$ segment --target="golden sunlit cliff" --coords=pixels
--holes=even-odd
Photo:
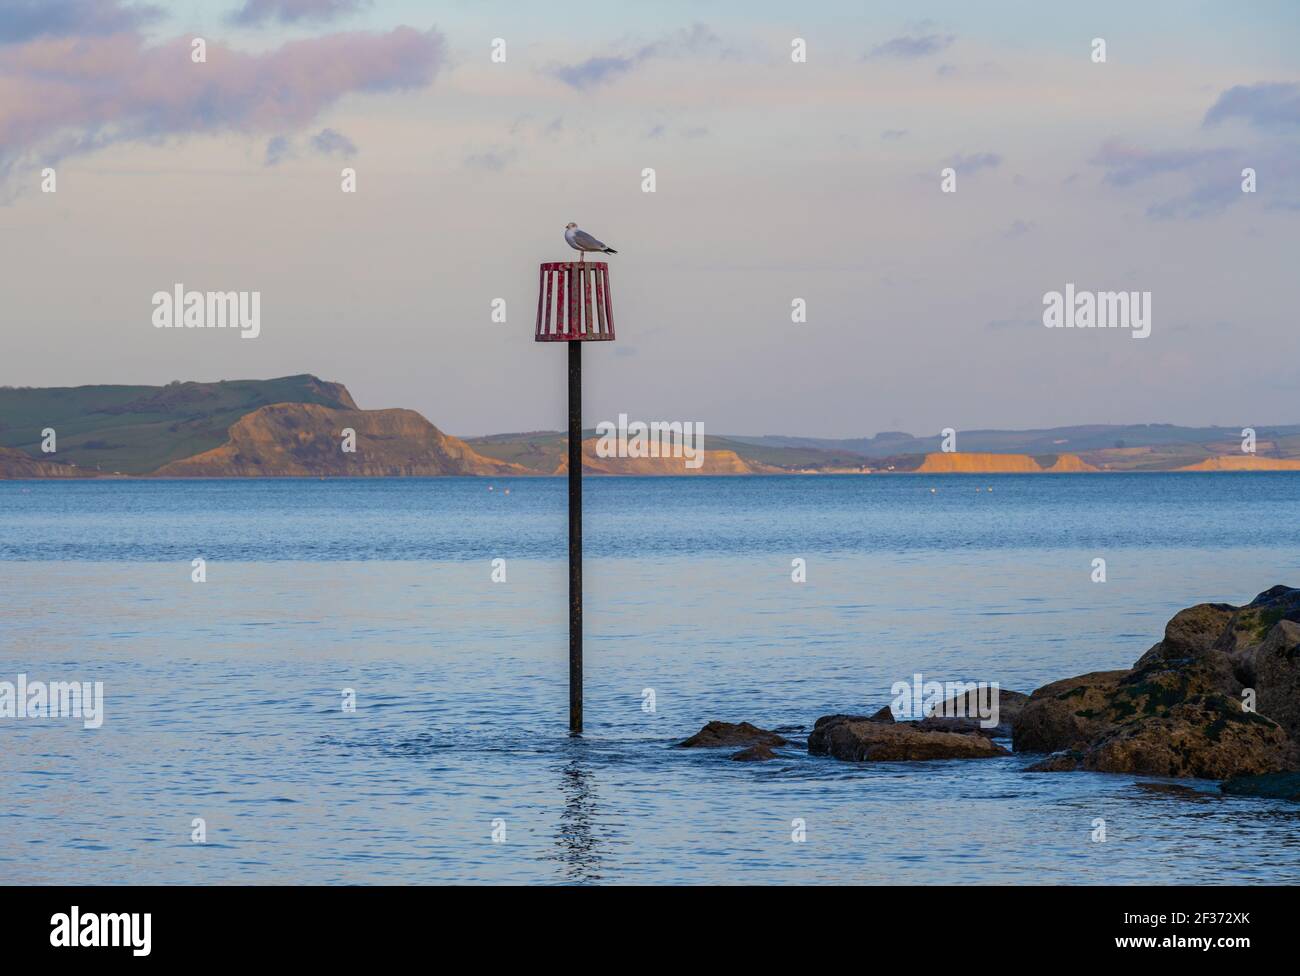
[[[1099,470],[1072,454],[1059,454],[1050,467],[1044,468],[1031,456],[1024,454],[1002,454],[971,452],[936,452],[927,454],[922,464],[916,469],[916,473],[973,473],[980,474],[1003,473],[1056,473],[1089,472]]]
[[[244,416],[230,427],[225,445],[165,465],[154,473],[159,477],[346,476],[526,475],[532,473],[519,465],[483,457],[457,438],[446,435],[415,411],[403,409],[365,410],[336,409],[309,403],[286,403],[264,406]],[[355,453],[346,453],[342,448],[345,428],[355,431]]]

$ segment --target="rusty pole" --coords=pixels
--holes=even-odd
[[[580,736],[583,729],[583,628],[582,579],[582,402],[581,385],[582,341],[570,341],[568,345],[568,465],[569,545],[569,722],[571,736]]]

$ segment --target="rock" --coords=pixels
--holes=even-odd
[[[1180,611],[1167,623],[1163,639],[1144,654],[1133,666],[1137,671],[1161,665],[1174,666],[1184,662],[1197,664],[1214,676],[1214,689],[1229,694],[1239,691],[1242,683],[1235,678],[1233,661],[1222,645],[1222,640],[1238,610],[1231,604],[1206,604],[1192,606]]]
[[[1289,739],[1279,725],[1261,715],[1244,711],[1237,699],[1217,693],[1195,695],[1157,714],[1122,724],[1086,751],[1080,768],[1094,771],[1158,776],[1221,779],[1281,770]]]
[[[1224,633],[1238,608],[1227,604],[1200,604],[1178,612],[1167,624],[1164,639],[1161,643],[1161,656],[1167,660],[1204,657],[1214,650],[1216,644]]]
[[[1226,631],[1220,639],[1219,647],[1236,660],[1249,664],[1249,652],[1261,645],[1278,623],[1285,621],[1300,623],[1300,589],[1278,585],[1260,594],[1248,604],[1238,610]]]
[[[1294,740],[1300,741],[1300,625],[1289,620],[1281,620],[1272,627],[1267,637],[1254,652],[1252,666],[1256,691],[1256,710],[1279,723]]]
[[[1119,671],[1090,673],[1051,683],[1034,691],[1023,705],[1017,719],[1013,724],[1013,747],[1016,751],[1053,752],[1068,749],[1084,749],[1108,724],[1100,717],[1110,695],[1129,672]]]
[[[1204,800],[1208,798],[1216,798],[1216,795],[1188,786],[1164,782],[1141,782],[1136,784],[1139,789],[1146,793],[1174,796],[1191,800]]]
[[[982,735],[988,737],[1007,737],[1010,733],[1009,726],[999,725],[984,729],[979,718],[948,718],[933,715],[912,724],[920,730]]]
[[[712,748],[734,746],[779,746],[787,744],[787,740],[779,734],[759,728],[747,722],[737,724],[715,721],[710,721],[697,733],[679,744],[680,748]]]
[[[771,760],[777,757],[770,747],[765,745],[755,745],[734,754],[729,757],[732,761],[744,761],[746,762]]]
[[[1234,696],[1255,683],[1255,659],[1258,649],[1278,623],[1285,621],[1300,623],[1300,589],[1279,585],[1260,594],[1246,606],[1238,607],[1227,604],[1202,604],[1185,609],[1174,616],[1167,625],[1164,639],[1149,650],[1134,666],[1140,669],[1160,660],[1172,663],[1188,659],[1207,668],[1216,676],[1217,690]]]
[[[1047,772],[1066,772],[1073,771],[1079,768],[1083,758],[1083,753],[1075,750],[1067,750],[1051,754],[1045,759],[1029,766],[1023,771],[1036,773]]]
[[[922,728],[937,731],[972,732],[993,737],[1010,737],[1015,722],[1020,716],[1030,697],[1025,694],[999,688],[997,692],[997,725],[984,728],[980,715],[988,703],[989,690],[982,694],[975,689],[949,699],[937,706],[918,723]]]
[[[1220,789],[1224,794],[1240,796],[1283,799],[1300,802],[1300,772],[1279,772],[1274,773],[1237,777],[1220,784]]]
[[[1006,750],[982,735],[923,730],[914,723],[886,723],[859,716],[835,715],[818,719],[808,741],[808,752],[813,755],[827,755],[846,761],[919,761],[923,760],[985,758],[1009,754]]]
[[[847,721],[856,722],[880,722],[892,725],[895,721],[888,706],[870,716],[862,715],[836,714],[820,717],[815,721],[813,735],[817,734],[817,730],[828,724]],[[888,718],[878,717],[888,714]]]
[[[1036,690],[1012,724],[1015,750],[1054,752],[1028,771],[1045,772],[1079,769],[1169,777],[1231,778],[1300,768],[1300,589],[1277,585],[1246,605],[1202,604],[1180,611],[1168,622],[1163,639],[1144,654],[1130,672],[1097,672],[1053,683]],[[1241,692],[1248,687],[1256,689],[1255,709],[1244,710]]]

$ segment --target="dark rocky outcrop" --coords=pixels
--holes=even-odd
[[[1178,612],[1167,625],[1164,638],[1141,657],[1131,671],[1096,672],[1052,683],[1035,691],[1013,722],[1013,747],[1018,751],[1051,752],[1051,756],[1027,768],[1034,772],[1086,770],[1178,777],[1226,778],[1275,772],[1300,766],[1300,595],[1300,590],[1278,585],[1243,607],[1205,603]],[[1254,692],[1255,709],[1245,708]]]
[[[818,719],[808,741],[808,752],[814,755],[826,755],[846,761],[919,761],[924,760],[986,758],[1009,754],[1006,750],[983,735],[925,730],[916,723],[878,721],[866,716],[834,715]]]
[[[763,746],[770,747],[786,745],[788,741],[779,734],[759,728],[746,721],[736,724],[710,720],[699,732],[678,744],[682,748],[711,748],[745,746]]]
[[[1275,773],[1232,778],[1220,784],[1220,792],[1229,795],[1265,798],[1276,798],[1300,802],[1300,772],[1279,772]]]
[[[1251,658],[1257,710],[1278,722],[1296,742],[1300,742],[1300,625],[1289,620],[1281,620],[1271,628],[1267,637],[1254,651]]]

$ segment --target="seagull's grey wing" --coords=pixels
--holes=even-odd
[[[584,249],[597,250],[603,250],[606,246],[601,242],[582,230],[576,230],[574,234],[574,240],[577,245]]]

